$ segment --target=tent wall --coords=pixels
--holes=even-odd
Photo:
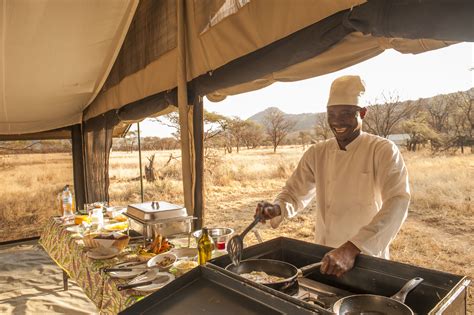
[[[113,115],[105,115],[98,119],[94,120],[90,123],[86,122],[83,127],[84,156],[86,192],[85,202],[88,203],[99,201],[109,201],[109,158],[112,145],[112,135],[114,126],[119,122]]]

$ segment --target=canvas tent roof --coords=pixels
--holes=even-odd
[[[36,1],[14,1],[0,0],[0,74],[0,134],[24,134],[56,129],[71,125],[145,98],[177,87],[177,38],[176,1],[141,1],[139,6],[137,0],[69,1],[54,0]],[[210,73],[221,67],[344,10],[361,7],[363,0],[332,1],[328,0],[275,1],[249,0],[185,1],[187,67],[186,72],[187,82]],[[326,25],[326,32],[340,32],[329,39],[332,43],[313,52],[313,57],[304,56],[300,61],[297,56],[267,73],[243,79],[247,81],[221,87],[216,84],[216,90],[209,93],[210,99],[221,99],[225,96],[257,89],[278,81],[292,81],[320,75],[340,69],[375,56],[390,47],[405,53],[417,53],[446,46],[449,40],[470,40],[459,32],[455,36],[442,29],[448,23],[461,23],[462,18],[441,21],[440,16],[449,14],[442,6],[451,9],[453,15],[470,13],[468,1],[425,1],[424,9],[437,15],[430,17],[431,25],[426,25],[427,18],[418,17],[426,26],[405,37],[433,38],[442,40],[415,40],[384,37],[384,30],[379,28],[380,34],[364,34],[348,29],[344,32],[336,30],[335,23]],[[415,1],[401,1],[399,5],[391,8],[394,14],[404,15],[408,19],[416,13]],[[368,18],[384,1],[373,1],[363,4],[368,8],[359,15]],[[462,25],[451,24],[452,34]],[[385,24],[397,25],[397,19],[393,18]],[[362,21],[361,30],[369,24]],[[469,27],[464,33],[473,33]]]
[[[44,0],[0,1],[0,139],[44,136],[45,131],[51,136],[69,126],[81,124],[80,135],[72,138],[79,139],[85,157],[87,195],[89,200],[107,200],[108,175],[107,170],[112,135],[129,123],[179,108],[180,115],[185,203],[189,209],[194,209],[191,192],[203,191],[195,179],[202,170],[202,138],[202,96],[207,95],[210,100],[221,100],[226,96],[257,89],[278,81],[295,81],[335,71],[370,58],[390,48],[406,53],[418,53],[447,46],[458,41],[474,41],[473,20],[474,2],[470,0],[405,0],[401,1],[381,0],[283,0],[277,1],[255,0],[90,0],[78,1]]]

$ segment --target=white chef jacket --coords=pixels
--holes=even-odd
[[[389,140],[363,132],[347,146],[345,150],[341,150],[335,138],[313,145],[304,153],[297,167],[276,199],[282,210],[282,215],[271,220],[272,227],[276,228],[286,218],[290,218],[296,215],[298,211],[306,207],[315,195],[317,206],[316,214],[315,239],[316,243],[333,247],[338,247],[349,240],[360,249],[362,253],[389,259],[389,245],[399,230],[407,215],[410,196],[407,169],[400,153],[395,144]]]

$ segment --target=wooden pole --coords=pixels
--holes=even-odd
[[[203,100],[202,96],[195,95],[193,103],[193,120],[194,140],[195,157],[194,161],[195,165],[194,211],[194,216],[198,218],[195,223],[195,229],[201,229],[203,225],[204,209],[204,181],[203,183],[204,175],[204,149],[203,136],[204,132],[203,113]]]
[[[139,122],[137,122],[137,129],[138,143],[139,159],[140,177],[140,185],[141,201],[143,204],[144,200],[144,193],[143,184],[142,165],[141,144],[140,127],[140,126]]]
[[[73,173],[74,189],[76,208],[75,210],[84,209],[84,205],[86,201],[85,184],[85,177],[84,154],[83,139],[82,135],[81,124],[77,124],[72,126],[71,131],[72,148],[73,166]]]

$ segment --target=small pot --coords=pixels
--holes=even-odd
[[[403,286],[401,290],[391,297],[367,294],[352,295],[339,299],[333,306],[333,311],[337,314],[376,314],[407,315],[413,315],[414,313],[404,302],[407,294],[422,282],[422,278],[417,277],[409,281]]]
[[[285,293],[296,285],[298,277],[303,277],[310,274],[319,268],[322,263],[321,262],[315,263],[299,268],[298,268],[291,264],[282,261],[267,259],[250,259],[239,262],[241,263],[237,266],[232,264],[228,265],[225,269],[240,275],[240,274],[249,273],[253,271],[262,271],[268,274],[284,278],[282,281],[267,283],[260,283],[266,286]]]

